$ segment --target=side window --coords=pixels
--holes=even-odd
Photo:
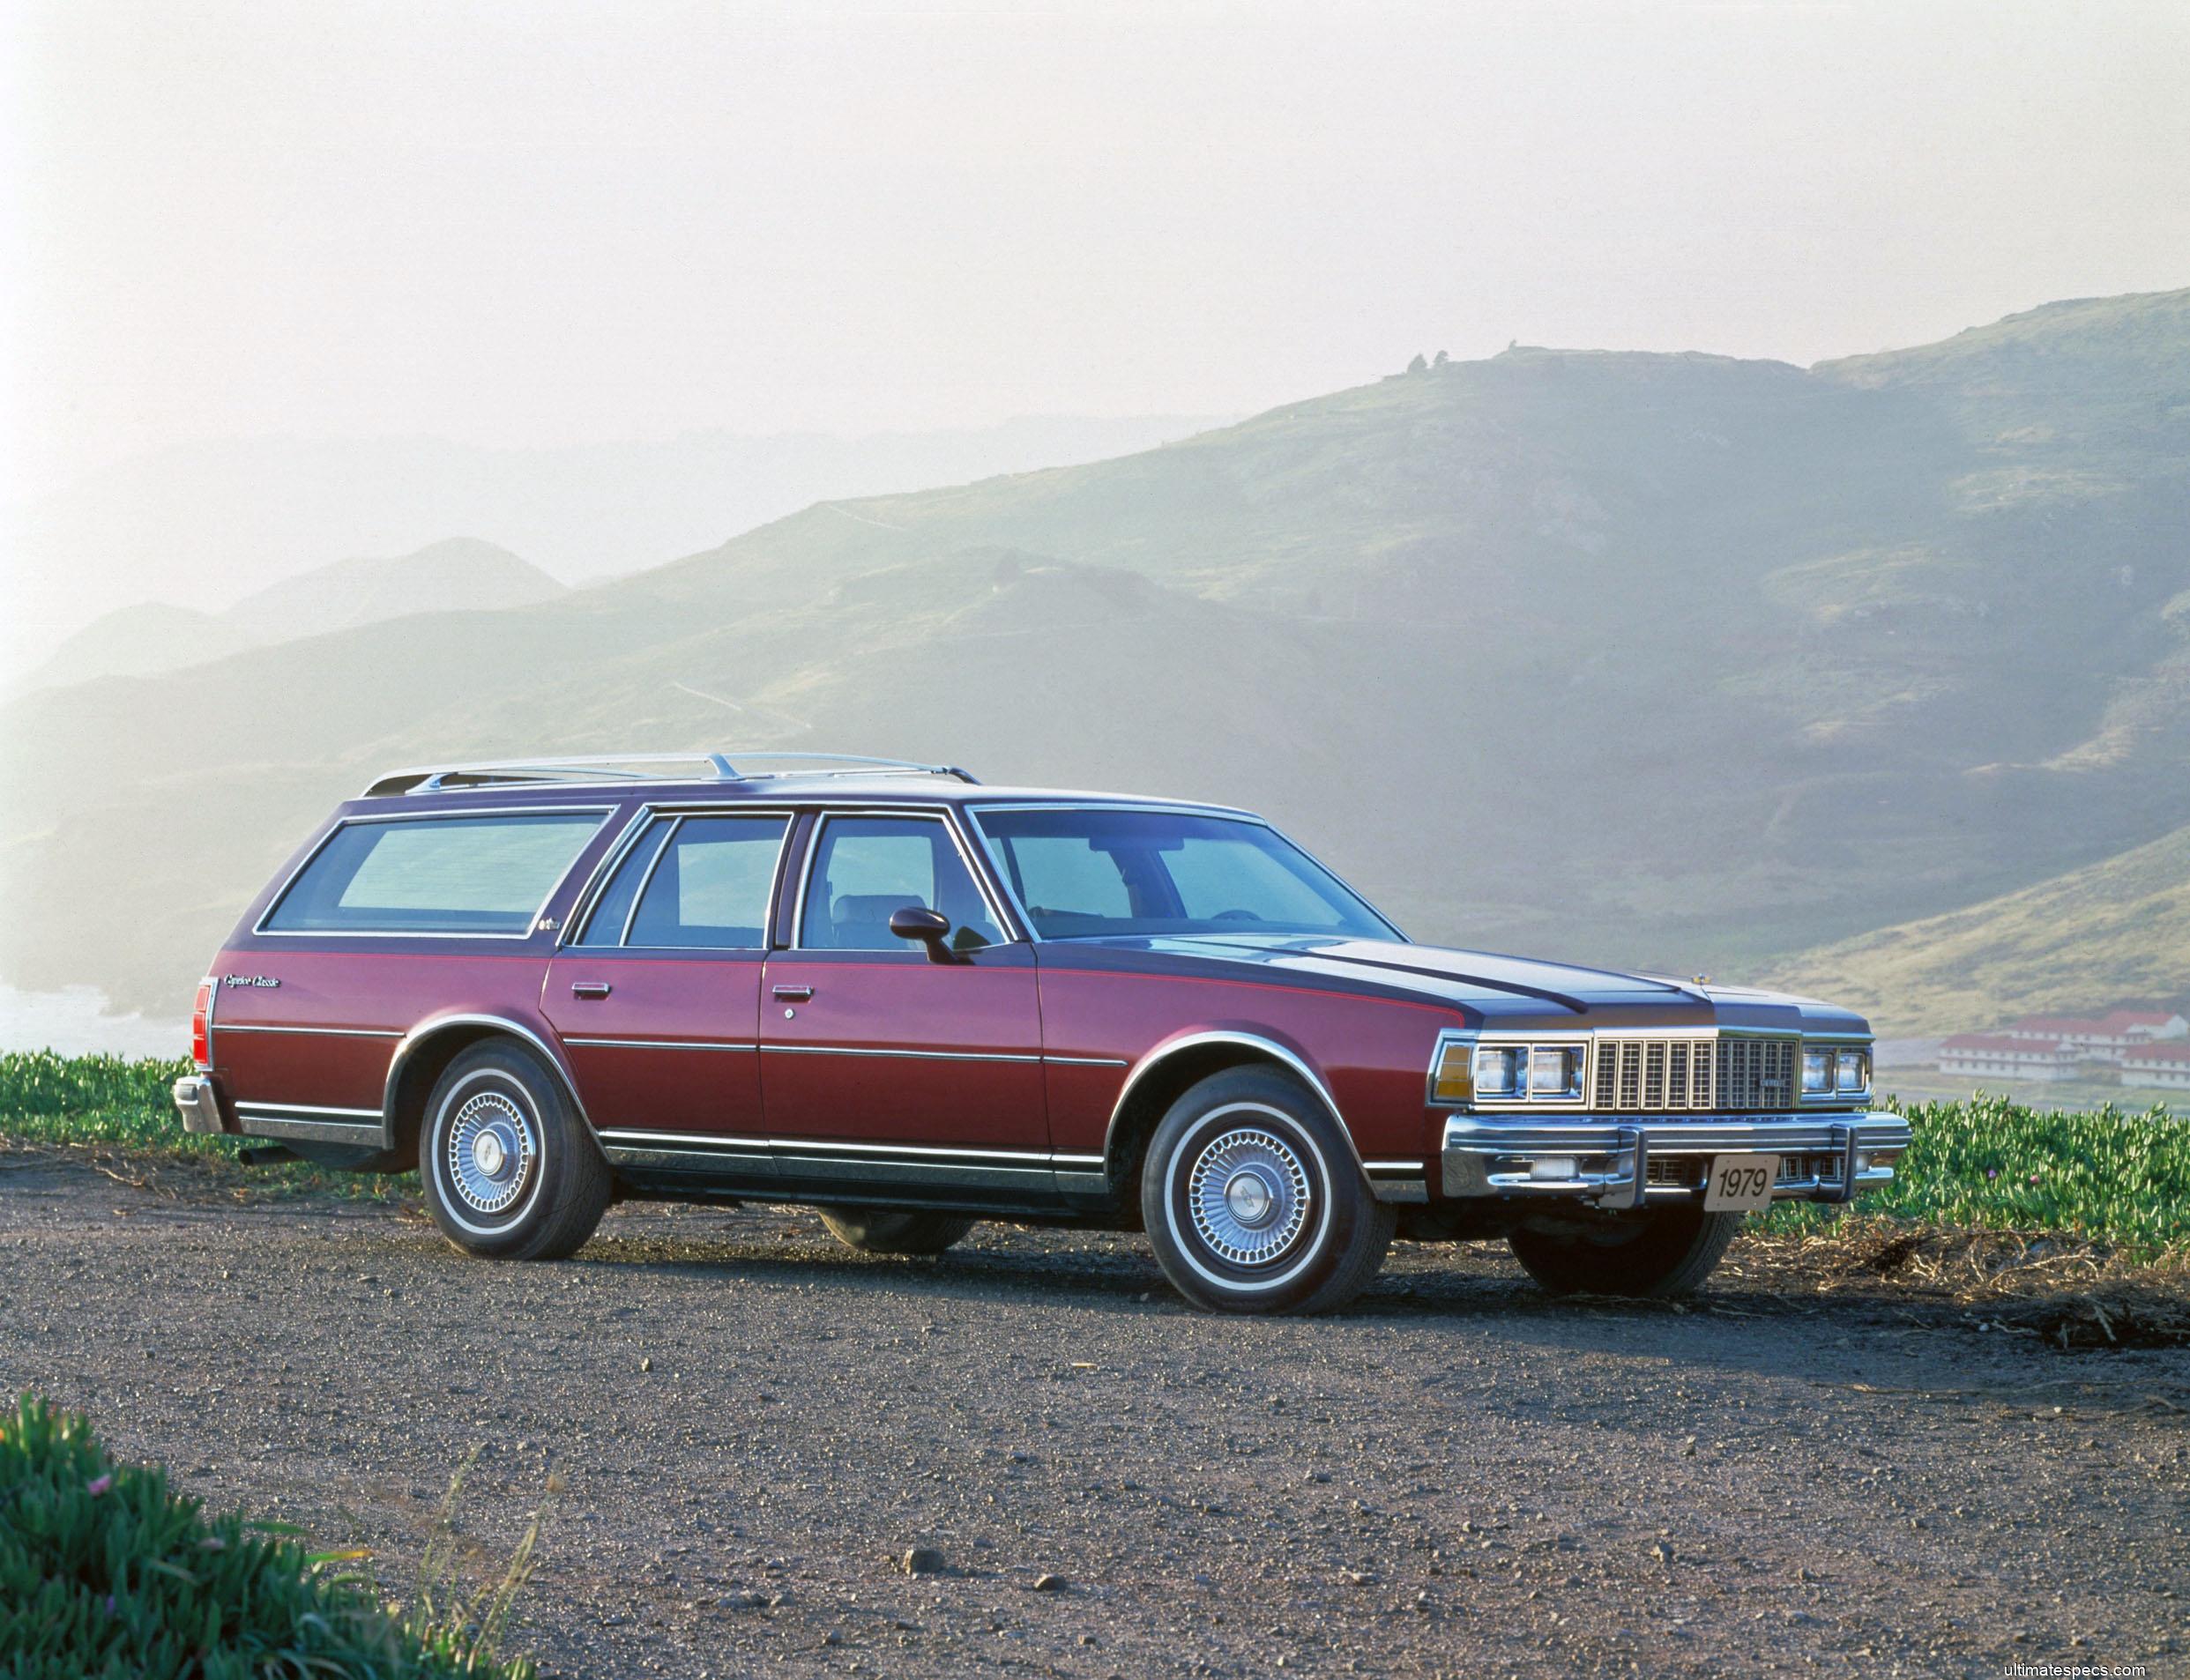
[[[940,911],[953,923],[952,945],[962,950],[1002,941],[1002,937],[942,820],[935,818],[831,817],[822,825],[801,915],[800,944],[805,948],[905,951],[908,942],[889,933],[890,916],[903,907],[924,907]]]
[[[657,818],[628,851],[588,917],[576,943],[586,947],[614,946],[622,942],[637,894],[646,880],[664,841],[676,826],[674,818]]]
[[[464,933],[522,936],[532,932],[533,919],[586,842],[603,823],[602,813],[354,821],[338,830],[304,867],[262,925],[274,932]]]
[[[629,944],[634,947],[684,947],[714,948],[764,948],[771,888],[788,819],[779,816],[702,816],[680,819],[660,847],[631,919]]]

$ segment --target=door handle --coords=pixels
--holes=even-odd
[[[778,984],[772,987],[773,995],[778,999],[787,1001],[803,1001],[812,999],[814,988],[808,985]]]
[[[580,981],[572,983],[570,990],[573,996],[580,999],[593,1000],[604,999],[610,995],[613,987],[610,983],[599,981]]]

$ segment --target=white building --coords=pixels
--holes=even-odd
[[[2031,1081],[2054,1082],[2072,1079],[2077,1074],[2083,1052],[2060,1038],[2030,1037],[2018,1033],[1972,1034],[1952,1035],[1941,1042],[1939,1066],[1942,1073]]]
[[[2084,1058],[2112,1063],[2128,1049],[2163,1041],[2180,1040],[2190,1034],[2190,1022],[2179,1015],[2164,1011],[2115,1010],[2100,1018],[2035,1015],[2022,1018],[2007,1030],[2008,1035],[2038,1040],[2052,1040],[2065,1044]]]
[[[2123,1051],[2118,1059],[2123,1084],[2136,1087],[2190,1090],[2190,1043],[2171,1042],[2142,1045]]]

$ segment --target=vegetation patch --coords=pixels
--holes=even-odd
[[[354,1568],[360,1551],[309,1553],[287,1525],[249,1522],[238,1513],[208,1516],[199,1501],[170,1490],[163,1469],[115,1462],[84,1419],[26,1396],[0,1423],[0,1669],[15,1680],[264,1680],[268,1676],[374,1676],[380,1680],[468,1676],[476,1680],[529,1680],[535,1671],[527,1659],[499,1660],[494,1652],[516,1587],[529,1571],[530,1536],[510,1575],[484,1598],[436,1608],[429,1597],[408,1613],[384,1607],[370,1578]]]

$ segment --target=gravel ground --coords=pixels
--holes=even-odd
[[[390,1585],[402,1586],[452,1470],[480,1446],[459,1521],[490,1550],[512,1545],[554,1466],[568,1483],[544,1512],[541,1572],[522,1602],[517,1640],[562,1675],[1346,1673],[2002,1673],[2010,1661],[2146,1663],[2149,1675],[2190,1674],[2190,1351],[2062,1354],[1881,1283],[1824,1296],[1785,1262],[1786,1243],[1747,1240],[1692,1308],[1549,1301],[1494,1250],[1399,1245],[1378,1287],[1347,1315],[1314,1321],[1212,1320],[1180,1305],[1138,1238],[983,1227],[942,1262],[867,1260],[839,1249],[797,1210],[618,1208],[577,1260],[528,1267],[461,1260],[417,1215],[384,1206],[120,1184],[77,1158],[16,1155],[0,1161],[0,1382],[89,1411],[118,1453],[167,1462],[190,1491],[302,1524],[322,1542],[370,1545]],[[905,1572],[913,1547],[940,1554],[935,1573]]]

